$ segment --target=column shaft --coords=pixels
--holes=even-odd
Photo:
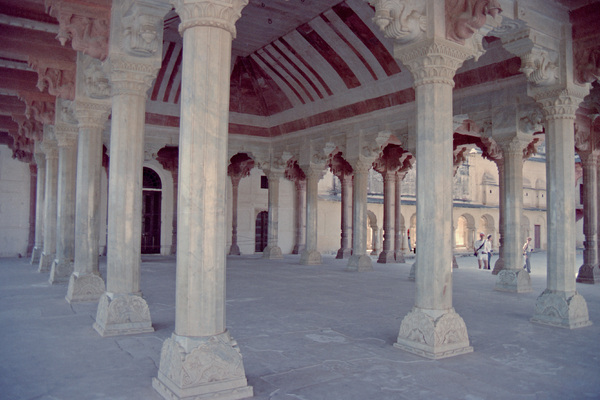
[[[504,210],[506,202],[504,198],[505,194],[504,181],[504,165],[503,160],[496,160],[495,162],[498,170],[499,182],[499,239],[498,237],[499,244],[498,253],[499,257],[494,264],[494,268],[492,272],[493,275],[497,275],[499,271],[503,269],[504,265],[504,220]]]
[[[239,247],[237,243],[238,209],[238,192],[240,179],[241,177],[237,177],[230,176],[231,181],[232,185],[232,236],[230,249],[228,255],[240,255]]]
[[[388,263],[395,262],[394,251],[392,247],[394,243],[395,203],[395,190],[396,176],[395,171],[386,171],[384,174],[384,216],[383,227],[384,231],[383,238],[383,251],[379,254],[378,263]]]
[[[321,177],[322,171],[320,167],[314,166],[309,166],[304,169],[306,177],[306,247],[301,255],[300,264],[307,265],[317,265],[322,263],[321,255],[317,249],[318,240],[317,242],[318,228],[317,224],[318,218],[318,183]]]
[[[336,258],[339,259],[344,259],[350,257],[352,253],[350,244],[350,240],[352,236],[352,175],[343,173],[340,175],[341,189],[341,231],[340,248],[337,253]]]
[[[44,226],[45,194],[46,168],[46,163],[44,153],[36,153],[35,156],[37,167],[36,203],[35,235],[35,243],[31,258],[31,264],[37,265],[39,262],[41,254],[43,250]]]
[[[296,197],[295,232],[295,244],[292,254],[301,254],[304,250],[306,246],[306,179],[299,179],[295,181]]]
[[[51,283],[67,282],[73,272],[75,229],[75,204],[76,182],[77,160],[77,138],[76,133],[72,133],[59,132],[59,127],[57,124],[56,131],[59,142],[58,194],[57,225],[57,238],[56,257],[52,265],[49,281]],[[62,137],[68,135],[70,137]]]
[[[402,179],[405,173],[403,172],[396,172],[395,177],[395,191],[394,189],[395,200],[394,223],[395,227],[394,231],[395,235],[394,240],[394,251],[395,261],[398,263],[405,263],[404,252],[404,228],[402,224],[401,203],[401,187]]]
[[[503,220],[503,270],[499,272],[495,287],[496,290],[516,292],[528,292],[532,290],[529,274],[523,268],[523,261],[521,237],[521,221],[523,198],[523,146],[518,138],[514,138],[502,143],[504,167],[504,182],[503,201],[504,205]]]
[[[372,163],[364,160],[359,160],[351,164],[354,170],[353,189],[353,236],[352,255],[349,259],[347,269],[353,271],[367,271],[373,269],[371,258],[367,254],[367,200],[368,172]]]
[[[58,153],[55,142],[48,141],[43,144],[45,148],[46,160],[46,174],[44,204],[44,245],[39,264],[38,272],[49,272],[55,257],[56,245],[57,210],[58,170]]]
[[[280,173],[268,173],[268,180],[269,184],[268,193],[268,237],[267,246],[263,251],[263,258],[272,259],[279,259],[283,258],[281,250],[278,244],[278,232],[279,224],[278,226],[279,214],[279,191],[281,175]]]
[[[598,213],[597,209],[598,203],[596,195],[598,190],[597,183],[598,155],[594,154],[581,155],[583,167],[583,210],[584,214],[583,218],[585,241],[584,243],[583,264],[580,268],[576,281],[582,283],[599,283],[600,275],[600,271],[598,271],[598,248],[597,235]]]

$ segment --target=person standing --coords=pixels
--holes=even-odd
[[[530,254],[533,250],[533,249],[530,244],[530,243],[532,239],[531,237],[528,237],[524,245],[523,246],[524,266],[523,268],[527,270],[528,273],[531,273],[530,258]]]
[[[486,241],[484,233],[480,233],[480,239],[474,242],[474,254],[478,260],[479,269],[482,269],[482,263],[485,270],[489,267],[487,265],[488,261],[487,252],[485,248]]]
[[[491,258],[493,253],[493,249],[492,236],[490,233],[487,237],[486,243],[484,247],[487,253],[487,269],[490,270],[491,268]]]

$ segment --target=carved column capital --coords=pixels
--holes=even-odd
[[[124,95],[134,95],[147,97],[147,91],[151,86],[160,66],[155,65],[151,63],[138,62],[128,57],[122,56],[110,59],[111,72],[110,76],[112,89],[111,96]]]
[[[76,100],[75,105],[75,114],[79,123],[79,128],[102,128],[106,122],[111,109],[111,106],[109,102],[99,102]]]
[[[164,15],[171,10],[170,4],[146,0],[137,0],[132,4],[128,2],[121,4],[122,9],[118,11],[120,20],[119,33],[119,43],[121,50],[132,56],[148,58],[147,57],[161,56],[160,51],[162,47],[163,29],[163,21]],[[115,13],[113,12],[112,18],[115,18]]]
[[[58,147],[71,147],[76,145],[77,141],[78,130],[77,126],[58,125],[54,128],[56,129],[55,134],[57,141]]]
[[[111,93],[111,87],[108,72],[107,64],[100,61],[92,57],[79,53],[77,63],[78,67],[77,76],[77,96],[85,96],[94,99],[108,99]]]
[[[413,45],[400,47],[395,47],[395,57],[401,60],[412,73],[415,87],[425,84],[441,83],[454,87],[454,76],[456,71],[462,64],[467,59],[472,56],[472,52],[468,49],[461,45],[444,39],[435,38],[419,42]]]
[[[367,174],[369,170],[372,166],[375,158],[359,157],[352,160],[348,160],[353,169],[355,174]]]
[[[54,139],[46,138],[42,143],[42,149],[43,149],[46,160],[57,159],[58,157],[58,144],[56,140]]]
[[[546,120],[563,119],[570,119],[575,120],[575,115],[576,111],[583,99],[589,92],[589,87],[585,86],[570,85],[566,87],[552,88],[548,90],[539,91],[535,91],[533,97],[541,106]]]
[[[248,0],[227,0],[223,1],[209,0],[173,0],[177,14],[180,16],[182,22],[179,27],[180,35],[187,29],[197,26],[204,26],[221,28],[230,32],[234,39],[236,36],[235,22],[241,17],[241,10],[248,4]]]
[[[314,179],[319,180],[323,177],[325,172],[324,167],[326,167],[322,164],[311,163],[303,165],[300,166],[304,173],[307,179]]]

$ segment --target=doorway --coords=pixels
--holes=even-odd
[[[539,225],[534,225],[534,248],[536,249],[540,249],[541,247],[541,226]]]
[[[262,252],[267,245],[268,239],[268,211],[262,211],[257,215],[255,227],[255,252]]]
[[[143,178],[142,215],[142,223],[141,254],[159,254],[161,245],[160,241],[161,233],[161,208],[162,186],[160,178],[156,172],[149,168],[144,167]]]

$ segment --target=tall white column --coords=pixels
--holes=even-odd
[[[352,185],[353,177],[352,173],[346,173],[342,172],[339,176],[341,187],[341,231],[340,248],[337,253],[336,259],[345,259],[350,257],[352,253],[352,250],[350,241],[352,237]]]
[[[575,179],[574,164],[574,122],[576,109],[588,91],[573,85],[560,90],[551,90],[535,94],[535,98],[542,106],[545,117],[546,139],[547,209],[548,244],[547,263],[547,288],[537,299],[532,322],[568,328],[576,328],[590,325],[586,300],[577,293],[575,283],[575,203],[574,183]]]
[[[36,150],[34,155],[37,167],[36,201],[35,237],[35,242],[30,263],[36,265],[39,263],[40,257],[43,250],[44,226],[44,207],[46,171],[46,162],[44,152],[37,148],[40,146],[36,144]]]
[[[394,251],[395,261],[398,263],[405,263],[404,251],[405,249],[404,244],[405,240],[404,229],[402,225],[401,204],[401,185],[403,179],[407,173],[406,171],[397,171],[395,174],[395,189],[394,191],[395,199],[394,226],[395,224]]]
[[[299,178],[295,179],[296,199],[295,228],[295,245],[292,254],[300,254],[306,249],[306,180],[305,177],[301,179]]]
[[[176,10],[182,20],[180,27],[183,39],[182,81],[179,172],[179,189],[175,332],[163,344],[158,377],[153,379],[153,387],[166,399],[212,398],[239,399],[253,396],[252,388],[247,384],[241,353],[225,326],[226,207],[227,151],[229,112],[229,78],[232,40],[235,36],[235,23],[248,0],[215,1],[179,1],[175,2]]]
[[[44,125],[44,139],[42,145],[45,154],[46,162],[46,174],[44,204],[44,230],[43,251],[40,257],[38,272],[49,272],[55,257],[56,245],[57,209],[58,171],[58,152],[57,143],[54,134],[54,126],[48,125]]]
[[[73,273],[70,278],[66,298],[67,302],[97,302],[105,290],[105,283],[100,275],[99,266],[100,212],[101,191],[102,145],[102,132],[110,111],[110,104],[106,102],[98,102],[81,100],[77,99],[75,103],[75,112],[78,123],[78,139],[75,211],[75,244]]]
[[[230,249],[228,255],[241,255],[239,247],[237,243],[238,209],[238,196],[239,184],[242,177],[241,175],[230,175],[232,186],[232,236]]]
[[[283,175],[283,171],[274,171],[267,171],[268,185],[268,238],[267,245],[263,251],[263,258],[270,259],[281,259],[283,258],[281,250],[278,244],[278,230],[279,226],[278,222],[279,218],[279,192],[280,182]]]
[[[388,169],[387,168],[383,176],[384,184],[384,218],[383,227],[384,231],[383,242],[383,249],[377,261],[379,263],[390,263],[395,262],[395,253],[393,247],[395,225],[394,227],[396,206],[395,207],[396,195],[395,191],[396,177],[396,171]]]
[[[584,231],[585,239],[584,244],[583,263],[579,270],[576,281],[580,283],[600,283],[600,271],[598,263],[598,234],[597,236],[598,219],[597,178],[597,174],[599,155],[592,152],[579,152],[580,157],[583,165],[583,193]]]
[[[506,203],[505,197],[504,176],[504,159],[498,159],[494,161],[497,167],[499,179],[499,239],[498,237],[499,244],[498,253],[499,257],[496,261],[493,269],[491,274],[496,275],[504,268],[504,217],[505,212],[504,210]]]
[[[515,136],[506,140],[500,140],[499,144],[502,148],[504,171],[503,176],[504,196],[502,200],[504,204],[503,217],[503,269],[499,272],[495,286],[496,290],[521,293],[532,291],[529,273],[523,267],[523,262],[521,236],[521,220],[523,200],[523,149],[527,143]]]
[[[434,38],[406,46],[397,46],[395,54],[413,74],[416,99],[416,122],[417,134],[416,157],[418,161],[417,176],[417,241],[419,248],[417,252],[415,273],[416,289],[415,305],[410,313],[403,319],[395,346],[423,356],[436,359],[471,352],[466,326],[463,320],[452,306],[452,237],[453,169],[453,119],[452,102],[453,76],[464,60],[469,57],[469,52],[461,45],[439,38]]]
[[[142,190],[144,151],[145,109],[148,91],[161,64],[163,23],[163,17],[169,8],[163,4],[140,0],[127,7],[118,3],[112,3],[109,58],[112,110],[110,144],[110,165],[108,199],[107,278],[106,292],[100,298],[94,327],[101,336],[144,333],[153,331],[149,309],[140,288]]]
[[[55,133],[58,141],[59,155],[58,181],[57,238],[56,257],[51,268],[49,282],[52,284],[56,283],[67,282],[73,272],[75,229],[75,203],[77,160],[77,126],[61,123],[59,117],[61,112],[57,110],[57,122],[55,126]],[[59,98],[56,103],[63,102]]]
[[[371,257],[367,254],[367,197],[368,173],[374,159],[367,159],[359,158],[355,160],[349,161],[352,166],[354,171],[353,186],[353,232],[352,255],[349,259],[347,269],[351,271],[368,271],[373,269]]]
[[[320,253],[317,249],[318,239],[317,241],[318,229],[318,183],[323,174],[323,166],[314,164],[310,164],[306,166],[301,166],[306,176],[306,247],[301,254],[300,264],[305,265],[318,265],[322,263],[322,258]]]

